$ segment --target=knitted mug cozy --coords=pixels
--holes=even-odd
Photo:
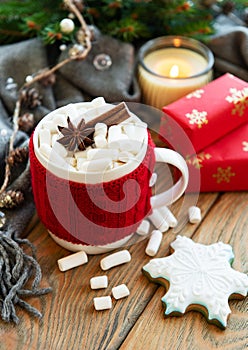
[[[115,180],[94,184],[79,183],[72,181],[60,178],[52,173],[41,164],[34,153],[33,135],[30,139],[30,164],[32,185],[35,203],[38,214],[45,227],[57,237],[71,243],[84,245],[99,246],[116,242],[134,233],[142,220],[151,212],[150,198],[152,194],[149,182],[155,164],[154,145],[148,131],[148,144],[146,154],[142,162],[131,172]]]

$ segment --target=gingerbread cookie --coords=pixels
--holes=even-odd
[[[227,323],[227,319],[231,311],[228,304],[228,299],[233,298],[244,298],[248,293],[248,275],[234,270],[231,266],[234,256],[231,246],[222,242],[206,245],[196,243],[189,238],[178,235],[176,239],[171,245],[174,251],[173,254],[167,257],[153,259],[143,267],[143,271],[146,276],[154,282],[162,284],[168,289],[162,300],[165,307],[165,316],[177,315],[181,315],[189,310],[194,310],[202,312],[206,317],[208,322],[213,323],[224,329],[226,328]]]

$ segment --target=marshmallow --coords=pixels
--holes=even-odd
[[[107,148],[108,144],[108,143],[105,136],[101,134],[94,136],[94,140],[95,144],[96,147],[101,149],[103,148]]]
[[[117,168],[123,165],[123,162],[113,161],[113,168]]]
[[[119,161],[126,163],[129,161],[134,159],[135,158],[133,154],[127,151],[123,151],[119,153],[118,158]]]
[[[43,123],[43,129],[49,129],[51,133],[54,133],[58,131],[57,128],[57,127],[54,123],[53,121],[49,120],[47,120],[47,121]]]
[[[118,147],[120,151],[126,151],[130,152],[134,154],[137,154],[139,152],[140,148],[140,144],[137,143],[129,139],[127,135],[122,134],[120,140],[118,142]]]
[[[128,250],[122,250],[107,256],[100,261],[100,265],[102,269],[103,270],[107,270],[111,268],[128,262],[131,261],[131,256]]]
[[[87,158],[78,158],[76,161],[76,167],[78,171],[79,169],[79,171],[84,168],[83,164],[88,161],[85,159]]]
[[[54,134],[52,135],[51,144],[52,148],[57,140],[58,140],[59,136],[58,134]]]
[[[111,167],[112,163],[112,159],[110,158],[105,158],[103,159],[99,159],[88,161],[88,160],[82,163],[82,166],[79,168],[83,171],[92,172],[100,172],[108,170]]]
[[[73,268],[84,264],[88,262],[88,258],[86,253],[83,251],[79,251],[79,252],[72,254],[66,257],[62,258],[57,261],[59,269],[63,272]]]
[[[110,296],[105,296],[101,297],[96,297],[93,299],[95,310],[99,311],[102,310],[111,309],[112,307],[112,301]]]
[[[149,233],[150,225],[149,221],[147,220],[143,220],[139,226],[136,231],[136,233],[142,236],[144,236],[148,234]]]
[[[88,160],[92,160],[106,158],[110,158],[113,160],[117,160],[118,158],[118,150],[112,149],[89,149],[87,153],[87,158]]]
[[[142,122],[140,122],[133,125],[134,124],[127,124],[123,126],[125,132],[131,140],[133,140],[141,144],[142,144],[144,139],[147,134],[147,124]]]
[[[62,157],[64,158],[66,157],[68,153],[66,149],[63,145],[56,141],[53,146],[53,150]]]
[[[107,131],[107,125],[104,123],[96,123],[95,128],[94,136],[101,135],[105,137],[106,139]]]
[[[162,207],[158,209],[158,210],[168,224],[169,226],[170,227],[175,228],[178,223],[177,219],[175,217],[171,211],[165,206]]]
[[[65,160],[67,163],[74,167],[78,166],[77,165],[77,160],[73,157],[66,157]]]
[[[125,149],[126,142],[128,146],[130,149],[130,141],[127,135],[123,134],[120,134],[116,140],[113,140],[113,138],[110,142],[108,138],[108,147],[111,148],[122,149],[120,150]]]
[[[57,114],[53,116],[53,123],[57,126],[67,127],[68,125],[67,121],[67,117],[63,114]]]
[[[108,130],[108,144],[110,144],[114,142],[119,140],[119,138],[122,134],[121,126],[119,125],[112,125],[114,126],[110,126]]]
[[[148,243],[145,251],[147,255],[151,256],[155,256],[158,251],[159,248],[161,243],[162,239],[163,236],[161,231],[159,230],[154,230],[153,232],[152,230],[151,236]]]
[[[57,166],[61,166],[67,168],[68,168],[68,164],[65,160],[65,159],[60,156],[52,147],[46,144],[42,144],[39,149],[40,153],[49,160],[52,164],[56,164]]]
[[[94,99],[91,101],[91,102],[94,107],[100,107],[106,104],[105,99],[102,97],[98,97]]]
[[[167,231],[169,228],[169,226],[165,219],[163,217],[158,210],[159,209],[154,209],[152,214],[148,217],[149,219],[157,229],[163,232]]]
[[[123,130],[126,134],[131,140],[135,139],[135,128],[134,124],[130,124],[132,123],[128,124],[125,124],[122,126]]]
[[[76,104],[70,103],[72,104],[69,104],[65,106],[64,107],[64,111],[65,115],[70,117],[70,120],[74,120],[79,117],[79,114],[77,109],[75,105]],[[67,117],[66,118],[67,120]]]
[[[52,152],[52,147],[47,144],[44,143],[43,145],[42,143],[39,149],[40,153],[44,156],[49,160],[50,157]]]
[[[130,293],[128,287],[124,284],[122,284],[112,288],[112,293],[113,297],[117,300],[125,297],[129,295],[130,295]]]
[[[188,211],[189,219],[190,223],[195,224],[200,222],[201,220],[201,209],[199,207],[195,206],[191,206]]]
[[[104,276],[99,276],[93,277],[90,279],[90,283],[91,289],[98,289],[107,288],[108,284],[108,278],[105,274]]]
[[[86,159],[87,158],[87,154],[88,150],[85,150],[83,151],[74,152],[76,153],[74,155],[76,159],[81,158],[85,158]]]
[[[47,129],[40,129],[39,132],[39,143],[40,145],[44,144],[48,144],[50,147],[51,141],[51,135],[50,130],[46,128]]]

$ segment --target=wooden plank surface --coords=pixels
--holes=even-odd
[[[109,278],[109,285],[106,290],[92,291],[89,286],[89,279],[93,276],[105,274],[99,266],[100,259],[106,255],[90,256],[88,264],[63,273],[58,270],[57,261],[61,257],[66,256],[69,252],[54,243],[41,223],[37,224],[28,237],[38,247],[38,257],[43,273],[42,286],[51,285],[53,289],[52,293],[44,297],[29,299],[33,306],[41,310],[44,315],[43,319],[39,321],[19,310],[20,324],[15,326],[0,322],[0,335],[3,342],[0,349],[93,349],[118,349],[124,341],[123,347],[134,349],[132,342],[137,338],[136,328],[140,326],[142,318],[145,326],[150,319],[150,308],[158,320],[150,330],[150,334],[156,334],[160,323],[160,333],[164,333],[164,320],[160,320],[161,312],[160,301],[157,293],[161,293],[161,288],[149,282],[141,272],[142,266],[148,262],[150,258],[145,253],[146,239],[128,248],[132,256],[132,261],[128,264],[114,268],[106,272]],[[110,295],[112,287],[125,282],[130,290],[130,296],[125,299],[113,302],[113,307],[110,311],[98,312],[94,310],[93,301],[94,296]],[[211,208],[218,204],[219,194],[202,194],[198,202],[202,209],[205,220],[211,212]],[[169,243],[175,239],[176,233],[171,229],[164,236],[162,245],[159,251],[158,257],[164,256],[169,253]],[[197,234],[197,226],[188,224],[180,234],[192,236]],[[182,199],[176,203],[174,210],[178,210],[182,204]],[[178,325],[182,325],[183,319],[178,321]],[[205,227],[202,222],[199,227]],[[200,324],[206,324],[201,319]],[[130,336],[132,340],[129,346]],[[154,301],[156,305],[151,306]]]
[[[248,298],[242,301],[230,301],[230,307],[232,312],[228,322],[228,326],[225,331],[218,329],[216,326],[208,324],[203,316],[199,313],[192,311],[180,318],[174,317],[164,319],[163,314],[163,308],[160,300],[165,293],[165,289],[161,286],[156,292],[137,322],[122,345],[120,350],[133,349],[189,349],[193,350],[212,349],[226,349],[231,350],[244,349],[248,349],[248,319],[247,315],[248,307]],[[211,244],[218,241],[231,244],[235,254],[235,259],[233,265],[235,269],[247,273],[248,269],[247,251],[248,235],[248,193],[226,193],[220,197],[218,201],[212,207],[202,223],[193,233],[186,229],[184,233],[186,236],[190,236],[197,242],[207,244]]]

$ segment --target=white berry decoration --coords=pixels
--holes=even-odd
[[[62,33],[69,34],[73,31],[75,27],[74,23],[71,19],[67,18],[66,18],[62,20],[61,19],[60,25],[60,29]]]
[[[153,259],[143,267],[143,271],[147,277],[153,281],[169,287],[167,293],[162,297],[162,301],[166,307],[165,312],[166,316],[180,315],[189,310],[194,310],[202,312],[206,317],[209,323],[214,323],[225,330],[227,323],[227,319],[231,311],[228,304],[228,300],[232,298],[243,298],[247,296],[248,290],[248,275],[234,270],[231,266],[234,256],[231,245],[220,242],[209,245],[205,245],[193,242],[190,238],[178,236],[171,246],[175,252],[168,257]]]

